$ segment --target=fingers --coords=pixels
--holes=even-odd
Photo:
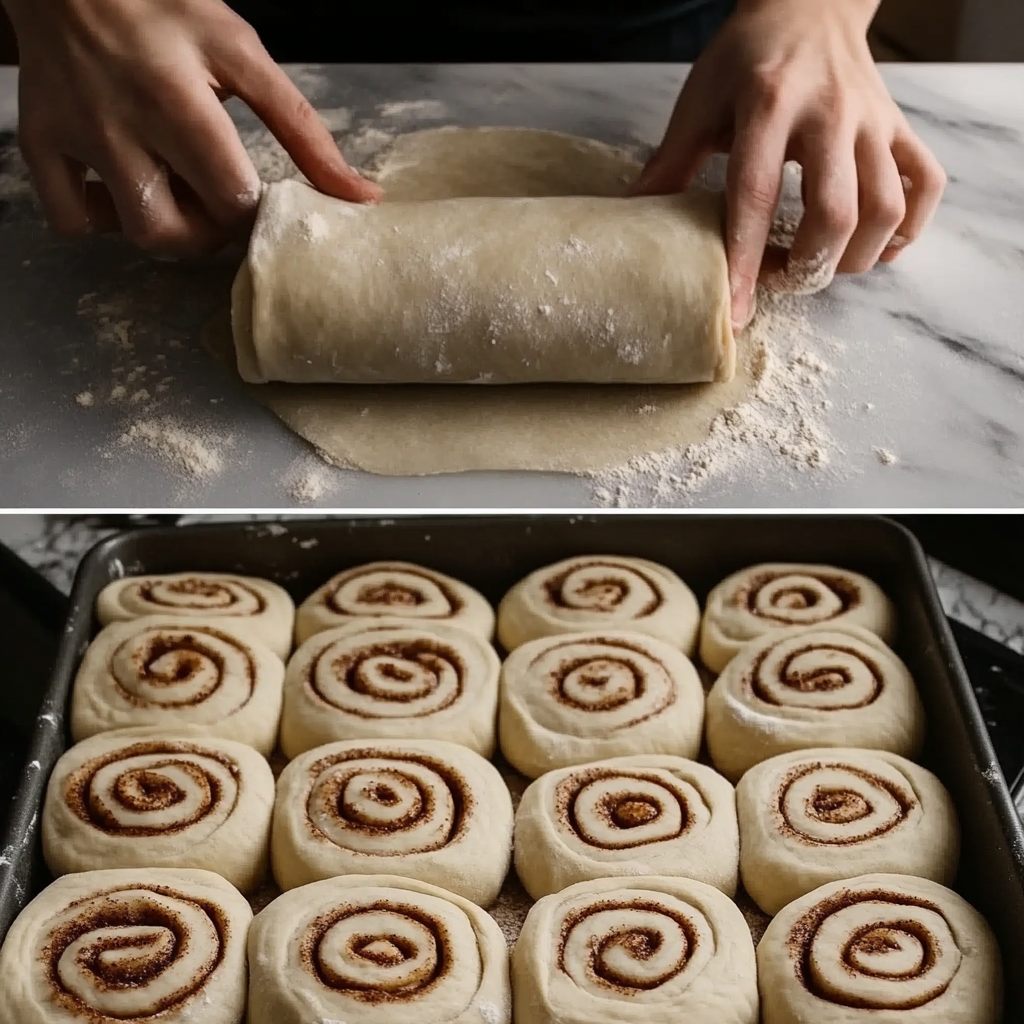
[[[192,256],[215,251],[228,241],[229,233],[209,217],[198,202],[189,200],[187,189],[177,194],[173,193],[167,166],[159,164],[145,152],[123,145],[107,158],[98,160],[97,172],[108,190],[125,238],[143,249],[158,253]],[[95,201],[99,202],[99,190],[94,190]]]
[[[907,127],[898,132],[892,144],[891,153],[898,171],[907,181],[905,188],[905,215],[896,230],[891,241],[880,257],[883,262],[892,262],[906,246],[920,237],[937,210],[943,194],[947,180],[945,172],[935,157],[919,139]]]
[[[745,327],[753,312],[754,294],[766,245],[781,191],[783,168],[789,131],[787,120],[781,117],[753,118],[738,126],[727,169],[726,192],[727,211],[726,226],[726,247],[729,271],[733,326],[736,331]]]
[[[331,196],[356,202],[378,201],[383,195],[383,189],[367,180],[347,164],[332,136],[312,106],[258,41],[237,48],[228,60],[226,84],[252,108],[293,159],[296,165],[317,189]]]
[[[805,203],[804,213],[797,229],[785,268],[764,278],[764,284],[777,290],[809,295],[827,287],[846,248],[858,225],[858,182],[853,141],[847,128],[823,126],[803,131],[795,141],[803,171]]]
[[[84,176],[86,171],[83,165],[66,157],[55,150],[43,151],[22,139],[21,147],[51,230],[62,236],[78,236],[90,233],[91,223],[86,201]]]
[[[858,181],[858,217],[857,226],[836,269],[843,273],[862,273],[871,269],[890,242],[904,218],[906,207],[902,182],[887,139],[873,132],[863,134],[856,140],[855,151]]]

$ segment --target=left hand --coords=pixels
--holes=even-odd
[[[692,68],[675,107],[663,142],[645,169],[636,190],[641,195],[684,190],[711,153],[728,151],[726,240],[734,327],[741,330],[752,316],[754,291],[758,278],[783,290],[815,291],[827,286],[835,272],[860,274],[880,261],[891,262],[907,244],[917,239],[935,213],[947,178],[934,156],[916,136],[884,84],[867,45],[866,34],[879,0],[740,0],[736,11]],[[781,189],[783,164],[789,159],[802,164],[805,211],[790,251],[765,249]]]

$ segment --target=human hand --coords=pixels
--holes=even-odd
[[[219,0],[17,0],[4,0],[18,38],[21,63],[19,82],[19,142],[52,229],[65,236],[118,229],[141,248],[169,254],[194,255],[215,250],[250,228],[260,196],[261,182],[221,101],[234,94],[252,107],[316,189],[353,202],[379,200],[382,190],[349,167],[314,109],[268,54],[253,29]],[[86,169],[92,169],[101,181],[85,180]]]
[[[710,154],[728,151],[726,240],[734,327],[743,328],[751,317],[757,279],[780,290],[811,292],[828,286],[835,272],[859,273],[896,258],[903,247],[919,237],[938,206],[947,178],[937,161],[915,134],[890,96],[870,54],[865,35],[879,0],[739,0],[737,10],[693,67],[679,97],[662,144],[645,169],[636,192],[654,194],[685,189]],[[791,159],[802,164],[805,211],[789,252],[765,248],[781,190],[783,163]]]

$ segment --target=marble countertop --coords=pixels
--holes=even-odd
[[[0,516],[0,542],[11,548],[65,594],[69,594],[74,575],[83,556],[95,543],[129,526],[153,524],[153,518],[145,516],[124,517],[116,524],[103,515],[82,515],[76,516],[23,514]],[[1024,603],[1002,593],[989,585],[935,559],[928,559],[945,614],[1024,655]],[[235,521],[274,521],[290,518],[281,514],[226,514],[183,515],[164,519],[176,519],[180,524]]]
[[[1012,507],[1024,505],[1024,65],[889,65],[882,68],[894,96],[950,174],[946,200],[925,240],[908,250],[896,266],[842,281],[801,307],[815,337],[839,339],[827,349],[828,370],[819,381],[827,466],[803,470],[782,458],[720,465],[696,490],[604,489],[584,479],[555,474],[479,473],[426,478],[385,478],[323,467],[308,447],[249,399],[199,343],[199,329],[225,302],[235,263],[226,258],[200,265],[162,262],[140,256],[108,238],[72,243],[48,240],[14,149],[16,71],[0,68],[0,476],[0,506],[149,508],[284,507],[300,503],[349,508],[464,507],[581,507],[600,504],[699,505],[718,507]],[[656,144],[687,69],[668,65],[292,67],[288,72],[312,100],[352,160],[376,133],[443,124],[505,124],[555,128],[620,144]],[[261,153],[261,170],[267,178],[287,173],[250,114],[233,108],[247,143]],[[192,433],[176,446],[144,443],[152,426],[184,425]],[[296,490],[294,481],[316,471],[316,487]]]

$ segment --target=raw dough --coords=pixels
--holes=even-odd
[[[531,641],[515,649],[502,666],[499,702],[499,742],[505,758],[523,774],[533,779],[550,770],[628,754],[670,754],[694,759],[700,747],[704,712],[704,692],[695,668],[677,648],[644,634],[617,629],[560,635]]]
[[[500,659],[487,639],[449,622],[382,618],[364,620],[315,634],[299,648],[287,666],[280,734],[281,749],[290,758],[321,744],[339,740],[434,738],[463,744],[484,757],[491,757],[495,744]]]
[[[326,629],[387,616],[421,620],[424,627],[436,622],[448,622],[468,628],[488,640],[493,636],[495,615],[488,601],[472,587],[438,571],[410,563],[397,561],[379,561],[348,569],[336,574],[301,603],[296,614],[296,644],[302,644],[316,633]]]
[[[248,1024],[399,1024],[511,1024],[511,997],[505,940],[495,920],[471,902],[436,886],[393,875],[348,876],[313,883],[280,895],[254,919],[249,935],[250,978]]]
[[[223,626],[246,634],[270,647],[282,660],[290,653],[295,609],[291,597],[282,587],[264,579],[217,573],[191,572],[162,575],[135,576],[113,581],[102,589],[96,600],[96,616],[101,625],[152,615],[174,616],[199,621],[208,626]]]
[[[733,786],[713,769],[688,759],[664,755],[642,755],[617,758],[550,772],[530,784],[523,795],[515,820],[514,855],[517,874],[534,900],[581,881],[603,877],[646,875],[682,876],[709,883],[732,897],[736,892],[739,855],[739,835]]]
[[[848,624],[869,629],[889,644],[895,635],[895,610],[892,603],[878,585],[863,575],[829,565],[789,563],[767,563],[749,567],[728,577],[709,592],[701,629],[700,658],[712,671],[721,672],[743,644],[771,630]]]
[[[511,862],[513,815],[510,793],[496,767],[465,747],[438,740],[401,741],[360,741],[332,743],[304,753],[287,765],[279,778],[273,823],[271,853],[274,876],[282,889],[291,889],[315,880],[342,874],[370,874],[387,871],[443,886],[484,907],[495,901]]]
[[[214,870],[243,892],[251,892],[262,883],[268,862],[270,826],[275,793],[274,776],[266,760],[249,745],[205,735],[195,728],[179,727],[172,733],[159,728],[129,729],[99,734],[74,746],[60,757],[49,780],[41,822],[43,855],[54,875],[102,868],[180,867]]]
[[[798,1020],[823,1024],[892,1024],[911,1020],[916,1024],[1001,1024],[1003,980],[999,947],[985,919],[956,893],[931,881],[898,874],[873,874],[822,886],[783,909],[770,924],[756,950],[762,1003],[762,1024],[792,1024]]]
[[[253,914],[246,899],[220,876],[206,870],[139,868],[91,871],[62,876],[37,895],[14,921],[0,951],[0,1024],[90,1024],[157,1019],[163,1024],[242,1024],[246,1001],[246,935]]]
[[[740,866],[745,889],[766,913],[774,914],[787,904],[827,882],[874,872],[915,875],[950,886],[956,875],[959,852],[959,828],[955,808],[944,786],[933,774],[906,759],[885,751],[837,748],[819,748],[776,756],[750,769],[739,782],[736,795],[742,843]]]
[[[903,662],[873,632],[853,626],[798,630],[785,629],[769,632],[742,648],[714,683],[707,700],[706,739],[713,765],[734,783],[752,766],[782,752],[822,746],[875,748],[914,758],[922,746],[925,726],[924,711],[912,677]]]
[[[508,469],[583,472],[600,470],[645,453],[702,441],[713,418],[722,410],[742,403],[752,389],[752,367],[758,356],[739,340],[736,376],[728,383],[679,385],[510,385],[486,389],[473,385],[246,385],[249,394],[266,405],[331,463],[385,475],[420,475],[471,470]],[[378,178],[392,200],[416,200],[457,196],[623,195],[641,167],[631,155],[603,144],[553,132],[525,129],[432,129],[401,136],[382,158]],[[229,319],[225,313],[206,331],[207,344],[224,364],[237,374]]]
[[[498,638],[509,652],[530,639],[604,628],[636,630],[671,644],[691,656],[695,649],[701,611],[695,595],[673,571],[659,564],[639,558],[594,555],[573,557],[535,571],[515,585],[503,598],[498,610]]]
[[[71,702],[71,736],[75,742],[112,729],[154,725],[170,730],[182,725],[199,726],[204,733],[247,743],[268,756],[277,742],[285,666],[267,646],[223,628],[217,628],[168,616],[148,616],[105,626],[88,647],[75,678]]]
[[[758,994],[754,946],[746,922],[734,903],[716,888],[691,879],[642,876],[630,879],[606,878],[580,883],[540,900],[531,909],[513,951],[514,1024],[758,1024]]]

